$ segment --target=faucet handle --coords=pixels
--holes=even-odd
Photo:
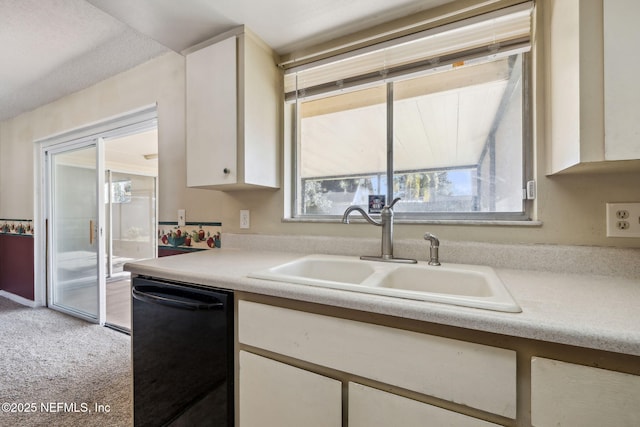
[[[393,199],[390,205],[388,205],[388,208],[392,209],[394,205],[400,200],[402,199],[400,197],[396,197],[398,198]]]

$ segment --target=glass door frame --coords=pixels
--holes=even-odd
[[[105,253],[105,240],[104,236],[105,222],[104,195],[104,138],[91,136],[77,140],[58,144],[45,149],[46,174],[45,178],[46,186],[46,216],[49,220],[47,230],[47,251],[49,255],[46,260],[48,273],[47,278],[47,305],[51,308],[104,326],[106,319],[106,294]],[[97,286],[96,301],[97,311],[95,315],[76,309],[57,304],[55,298],[54,267],[59,264],[56,259],[56,254],[52,247],[55,235],[55,231],[52,226],[54,217],[53,194],[54,189],[52,164],[53,156],[94,147],[96,152],[95,163],[96,207],[95,205],[96,219],[93,232],[96,240],[96,282]]]
[[[88,139],[94,139],[100,136],[107,138],[126,133],[131,133],[147,129],[158,128],[158,105],[154,103],[85,125],[80,124],[75,128],[52,133],[48,135],[34,140],[34,176],[35,190],[33,195],[34,213],[34,277],[35,281],[34,306],[47,306],[48,296],[49,247],[48,236],[49,219],[48,214],[48,176],[46,152],[52,149],[59,144],[82,141]],[[158,208],[156,199],[156,213]]]

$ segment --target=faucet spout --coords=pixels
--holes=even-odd
[[[343,215],[342,222],[345,224],[349,224],[349,216],[352,212],[356,211],[360,213],[370,224],[378,226],[383,226],[382,222],[375,221],[368,213],[358,206],[349,206],[345,211]]]
[[[382,227],[381,255],[376,257],[362,256],[361,259],[370,260],[392,262],[416,263],[418,261],[411,259],[397,258],[393,256],[393,206],[400,198],[395,198],[390,205],[385,205],[381,212],[380,222],[375,220],[364,210],[358,206],[349,206],[345,211],[342,218],[342,223],[349,224],[349,215],[355,211],[359,212],[370,224]]]

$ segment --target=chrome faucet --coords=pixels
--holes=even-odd
[[[392,201],[390,205],[386,205],[382,208],[380,221],[374,220],[368,213],[358,206],[351,206],[346,209],[343,215],[342,222],[349,225],[349,215],[354,211],[359,212],[370,224],[382,227],[381,256],[361,256],[360,259],[365,260],[406,263],[417,263],[416,259],[397,258],[393,256],[393,220],[394,218],[393,207],[401,198],[397,198]]]

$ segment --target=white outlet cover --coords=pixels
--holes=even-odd
[[[250,227],[250,211],[248,210],[240,210],[240,228],[243,229],[249,229]]]
[[[640,202],[636,203],[606,203],[606,233],[607,237],[629,237],[636,238],[640,237]]]

